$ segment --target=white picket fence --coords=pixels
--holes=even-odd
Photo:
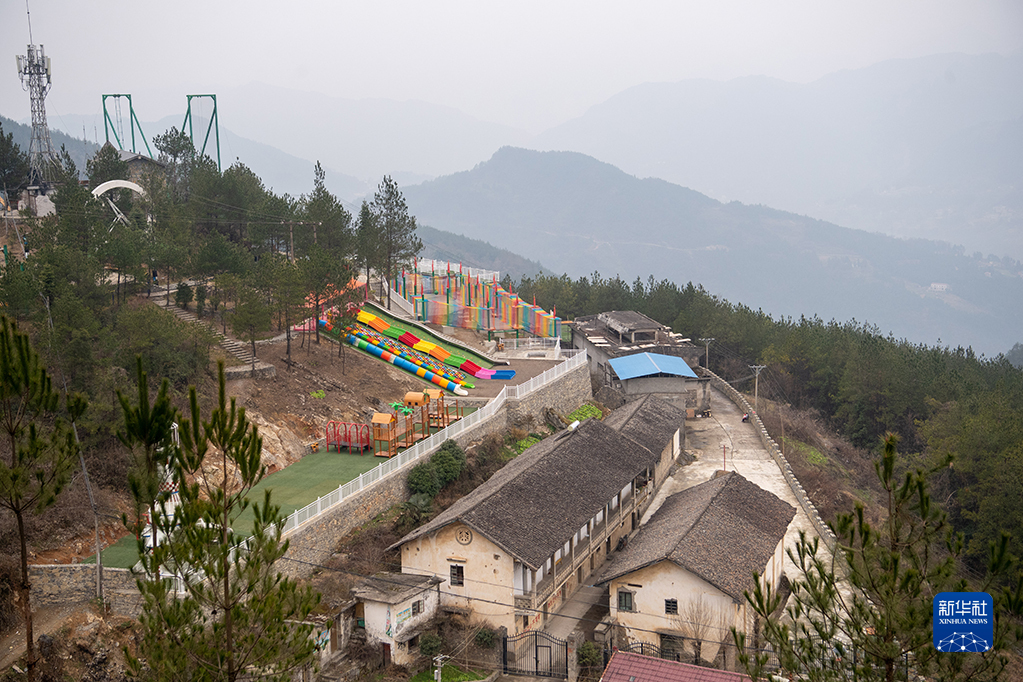
[[[343,501],[367,487],[425,456],[433,453],[447,439],[455,438],[497,415],[508,399],[522,399],[530,393],[587,363],[585,352],[580,350],[564,350],[561,355],[567,360],[518,386],[505,386],[497,396],[484,407],[425,439],[395,456],[384,461],[377,467],[342,485],[303,508],[296,511],[285,520],[284,535],[325,513]]]

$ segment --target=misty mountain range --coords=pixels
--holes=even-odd
[[[837,72],[803,86],[765,77],[751,77],[722,82],[702,80],[645,84],[631,88],[590,109],[585,115],[541,134],[531,145],[535,149],[581,151],[640,177],[658,177],[702,192],[720,200],[769,205],[856,228],[908,237],[923,237],[967,244],[967,250],[1023,258],[1023,56],[945,54],[909,60],[891,60],[859,70]]]
[[[277,192],[297,196],[312,189],[312,164],[319,159],[327,171],[327,187],[349,203],[372,193],[385,173],[405,186],[470,168],[504,146],[582,152],[639,177],[656,177],[691,188],[719,200],[768,205],[847,226],[899,236],[938,239],[964,245],[968,251],[1023,259],[1023,52],[1008,56],[949,54],[883,62],[866,68],[836,72],[805,85],[756,76],[721,82],[701,80],[636,85],[592,107],[585,114],[535,136],[498,124],[481,121],[454,109],[417,101],[343,99],[255,83],[219,93],[223,163],[241,159]],[[103,127],[101,115],[50,121],[74,135],[84,126],[91,132]],[[171,125],[179,125],[183,116],[144,124],[150,139]],[[144,115],[144,101],[135,104]]]
[[[884,62],[864,69],[834,73],[805,86],[757,76],[721,82],[699,80],[638,85],[535,137],[502,125],[480,121],[453,109],[417,101],[349,100],[255,84],[219,93],[223,166],[240,159],[277,192],[296,196],[311,191],[314,161],[324,163],[327,186],[353,209],[387,173],[403,184],[412,211],[423,224],[513,251],[495,256],[482,246],[438,232],[425,240],[432,256],[456,253],[492,260],[475,265],[530,275],[544,266],[559,274],[666,278],[703,283],[713,293],[776,314],[866,320],[914,341],[972,346],[988,355],[1004,351],[1023,338],[1018,309],[1023,247],[1023,55],[952,55]],[[62,116],[60,123],[71,130],[95,128],[96,116]],[[850,227],[908,237],[927,237],[965,245],[965,249],[920,239],[901,241],[846,228]],[[143,124],[150,141],[183,117]],[[564,154],[531,152],[524,148],[581,152]]]

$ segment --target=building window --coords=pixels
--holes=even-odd
[[[414,616],[421,614],[423,611],[423,600],[417,600],[412,603],[411,608],[411,615]]]
[[[625,590],[618,590],[618,610],[630,612],[634,611],[633,597],[633,593]]]
[[[464,566],[454,564],[450,566],[450,584],[453,586],[460,586],[464,585]]]
[[[665,613],[671,615],[678,615],[678,604],[677,599],[665,599]]]

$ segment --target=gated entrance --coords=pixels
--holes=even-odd
[[[542,631],[528,631],[514,637],[503,637],[503,670],[504,674],[554,678],[568,678],[567,642],[556,638]]]

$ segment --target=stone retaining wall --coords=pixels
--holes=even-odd
[[[251,364],[225,367],[225,379],[229,381],[246,378],[272,378],[276,376],[276,369],[274,365],[262,362],[257,362],[254,370]]]
[[[835,537],[807,495],[803,487],[796,478],[789,464],[777,444],[769,435],[762,421],[749,404],[745,397],[720,377],[703,367],[696,367],[695,371],[702,376],[710,377],[713,385],[723,393],[745,413],[750,415],[750,420],[756,429],[763,445],[778,465],[797,500],[824,542],[833,552],[836,544]]]
[[[31,596],[33,608],[88,603],[96,598],[96,566],[92,564],[72,564],[68,565],[30,565]],[[103,567],[103,585],[104,601],[114,613],[135,617],[141,608],[141,596],[137,588],[134,575],[128,569]]]

